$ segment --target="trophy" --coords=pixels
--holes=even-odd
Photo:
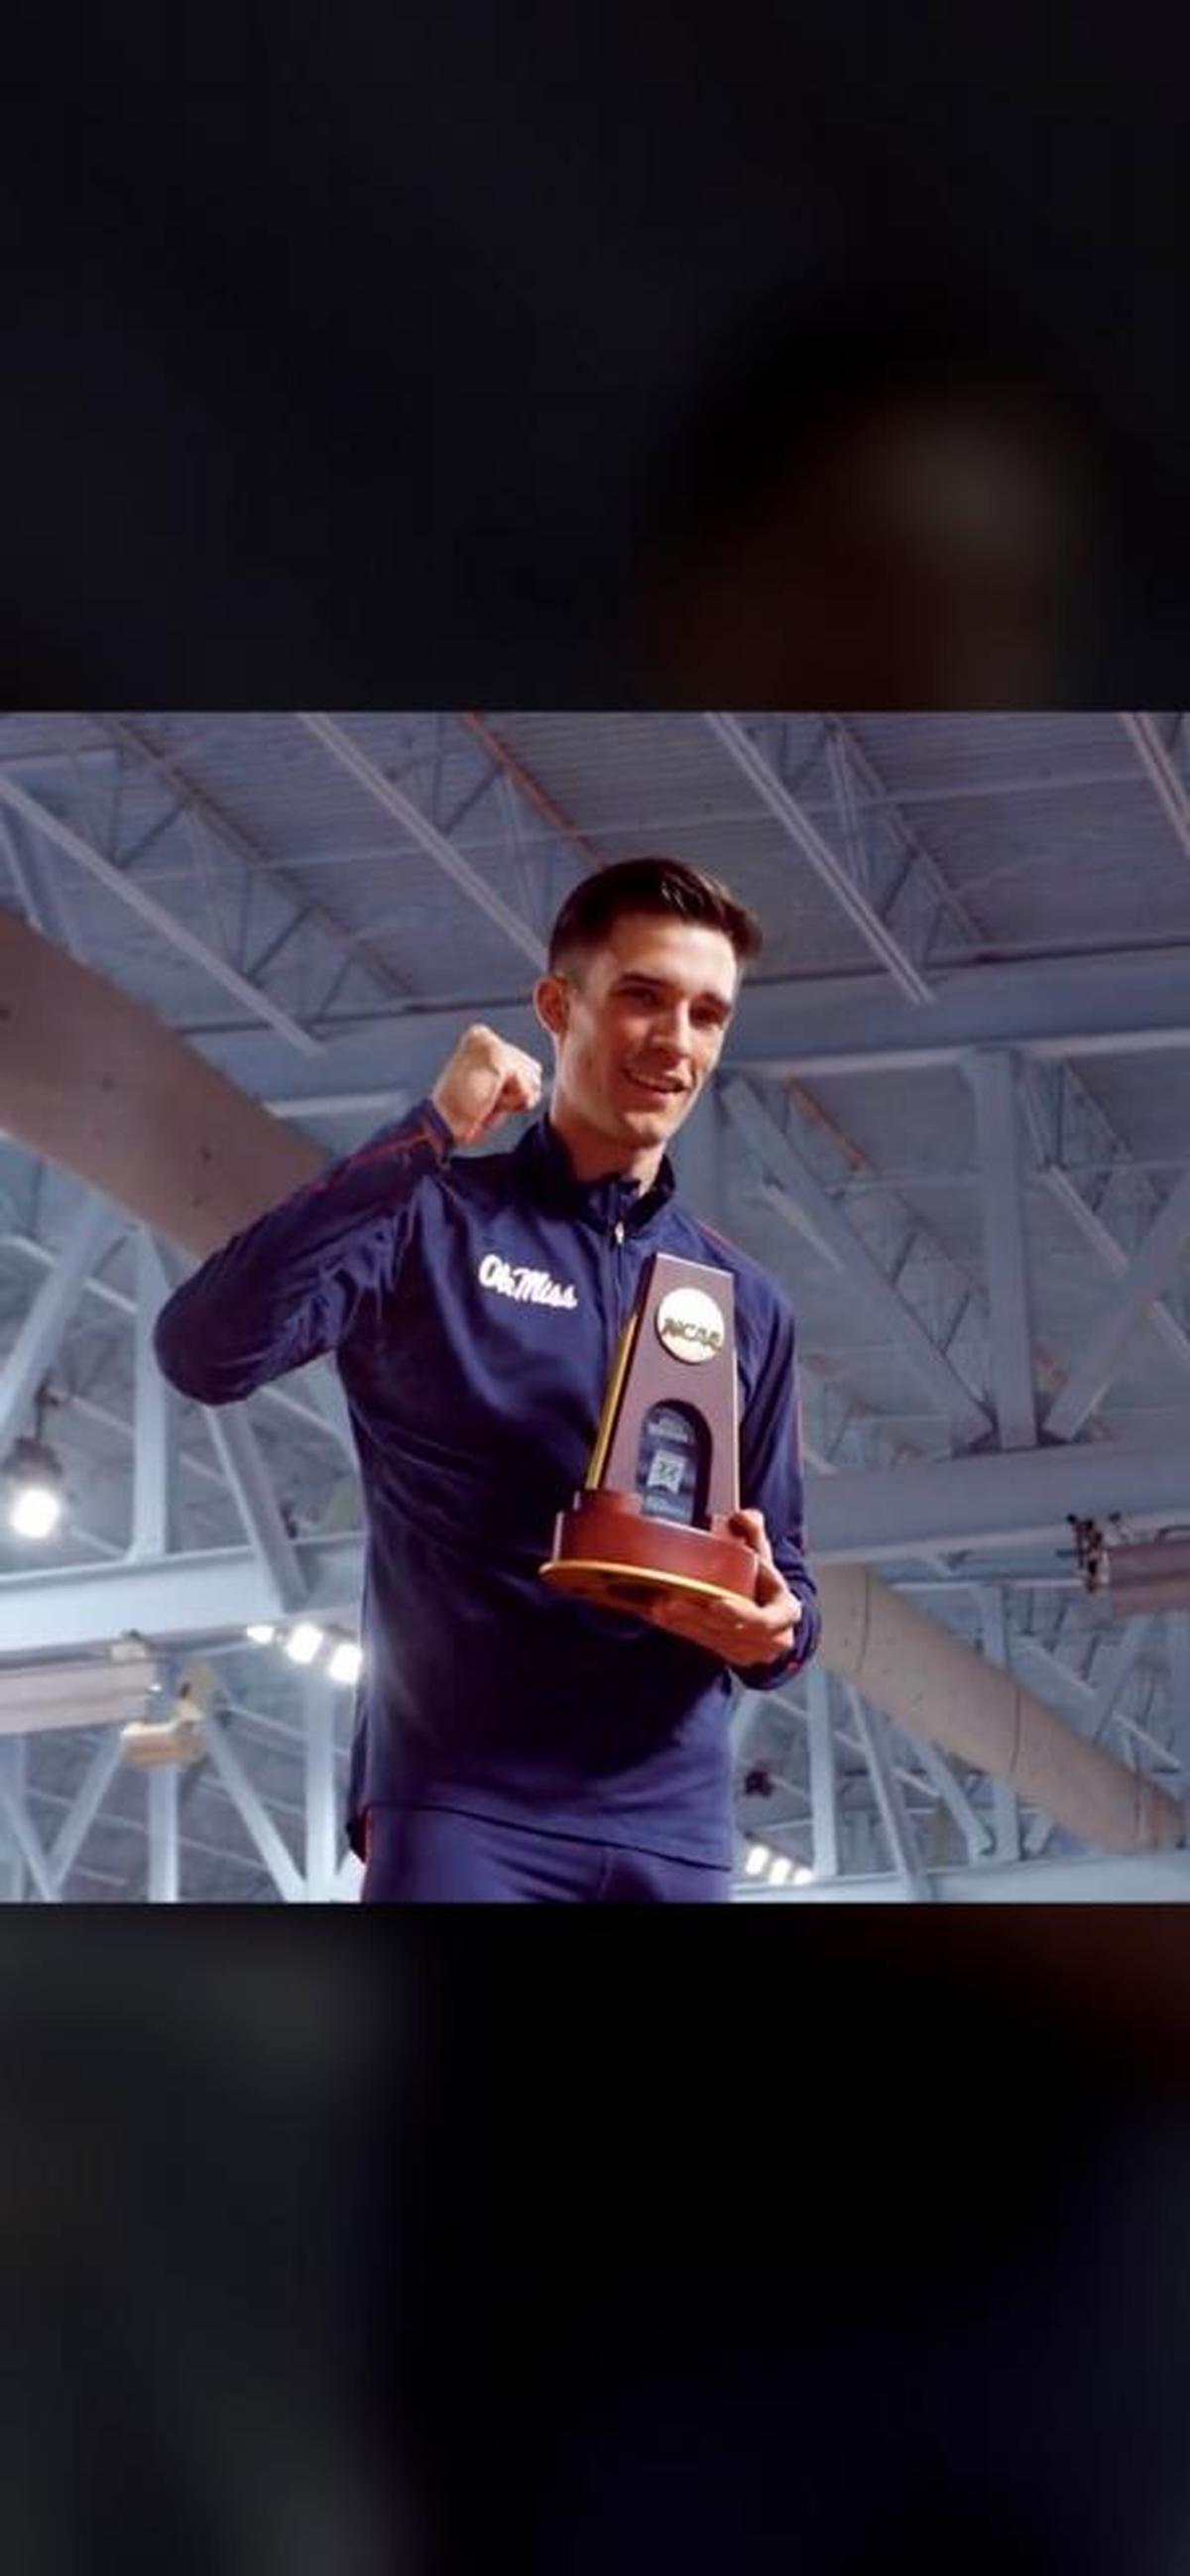
[[[753,1602],[760,1559],[726,1524],[738,1505],[737,1385],[733,1325],[733,1277],[727,1272],[662,1252],[646,1261],[635,1303],[618,1345],[584,1487],[556,1520],[552,1558],[538,1570],[550,1586],[626,1612],[660,1593],[684,1592]]]

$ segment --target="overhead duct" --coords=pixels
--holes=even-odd
[[[258,1214],[315,1176],[328,1158],[248,1096],[144,1008],[9,913],[0,910],[0,1124],[8,1135],[110,1199],[132,1217],[202,1259]]]
[[[1050,1708],[999,1666],[980,1656],[860,1565],[830,1564],[815,1567],[823,1614],[822,1660],[908,1731],[928,1737],[977,1769],[1007,1782],[1021,1799],[1034,1805],[1093,1848],[1120,1853],[1172,1846],[1185,1840],[1186,1823],[1178,1802],[1094,1744],[1084,1742]]]
[[[36,1154],[59,1164],[183,1250],[200,1259],[324,1167],[327,1157],[213,1068],[149,1012],[12,915],[0,911],[0,1095],[5,1130]],[[1128,1851],[1170,1846],[1183,1838],[1182,1809],[1100,1748],[1084,1742],[1046,1705],[878,1581],[866,1566],[815,1562],[824,1604],[823,1658],[900,1723],[1012,1786],[1057,1822],[1098,1849]]]
[[[1108,1598],[1113,1614],[1124,1619],[1151,1610],[1163,1612],[1190,1607],[1190,1537],[1161,1538],[1149,1543],[1112,1545],[1107,1550]]]

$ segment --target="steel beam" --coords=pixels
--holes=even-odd
[[[765,1170],[775,1178],[787,1203],[790,1221],[809,1231],[820,1253],[843,1278],[849,1292],[861,1299],[959,1438],[971,1442],[987,1435],[992,1428],[989,1416],[876,1263],[866,1245],[847,1222],[791,1140],[784,1135],[745,1082],[737,1078],[722,1085],[723,1106]],[[781,1199],[774,1194],[769,1202],[781,1210]]]
[[[288,1383],[273,1383],[258,1390],[253,1402],[290,1416],[292,1420],[318,1435],[329,1430],[354,1463],[356,1456],[348,1409],[332,1361],[316,1361],[293,1373]],[[91,1275],[83,1283],[81,1297],[104,1305],[134,1324],[138,1302],[106,1281]],[[0,1249],[13,1248],[46,1269],[55,1270],[59,1256],[31,1235],[11,1231],[0,1237]],[[156,1246],[167,1289],[189,1275],[191,1265],[173,1260],[168,1247]],[[132,1439],[135,1427],[116,1414],[95,1407],[96,1419],[106,1419],[109,1427]],[[223,1482],[218,1470],[204,1459],[187,1457],[180,1461],[199,1475]],[[86,1413],[87,1402],[72,1393],[72,1405]],[[307,1405],[295,1390],[306,1385],[312,1401]]]
[[[335,1688],[323,1673],[314,1672],[307,1675],[305,1693],[305,1874],[307,1902],[333,1902],[338,1863],[338,1799],[335,1762]]]
[[[15,1431],[19,1430],[61,1343],[62,1336],[88,1276],[102,1254],[127,1227],[110,1206],[87,1193],[53,1271],[36,1298],[0,1371],[0,1450],[6,1449]]]
[[[34,882],[34,872],[18,845],[9,817],[0,811],[0,843],[18,899],[31,926],[45,937],[54,937],[54,926],[49,919],[48,906],[44,903],[40,889]]]
[[[219,1720],[208,1714],[205,1723],[205,1737],[210,1760],[249,1834],[281,1897],[288,1902],[305,1902],[307,1893],[305,1883],[267,1808],[236,1755]]]
[[[1119,719],[1128,737],[1184,852],[1190,856],[1190,795],[1151,714],[1142,712],[1122,712]]]
[[[830,1702],[830,1686],[826,1671],[816,1663],[810,1666],[806,1679],[809,1726],[809,1753],[814,1872],[817,1879],[837,1877],[840,1865],[836,1753]]]
[[[119,1730],[111,1727],[102,1735],[60,1826],[49,1856],[50,1868],[59,1895],[77,1861],[80,1850],[99,1812],[111,1781],[120,1769],[122,1756]]]
[[[164,1557],[170,1549],[170,1497],[174,1398],[157,1365],[152,1344],[153,1325],[169,1288],[164,1268],[152,1236],[142,1227],[137,1237],[137,1296],[135,1330],[135,1431],[133,1521],[129,1555],[132,1559]]]
[[[1184,1779],[1190,1784],[1190,1611],[1178,1611],[1166,1618],[1172,1710],[1172,1733]]]
[[[1020,1098],[1033,1139],[1038,1179],[1114,1279],[1123,1277],[1160,1211],[1164,1202],[1148,1171],[1141,1167],[1106,1115],[1101,1103],[1071,1064],[1030,1064],[1022,1068]],[[1146,1322],[1184,1369],[1190,1364],[1190,1304],[1184,1288],[1171,1282],[1152,1305]]]
[[[60,873],[54,869],[50,851],[33,849],[26,834],[19,840],[11,817],[0,806],[0,824],[11,867],[30,925],[76,960],[85,960],[84,945],[71,918]]]
[[[512,944],[542,972],[546,962],[545,944],[482,876],[462,857],[449,840],[356,744],[340,724],[324,713],[303,712],[298,719],[317,741],[408,834],[481,912],[501,929]]]
[[[180,1898],[179,1823],[179,1774],[173,1765],[149,1771],[146,1775],[148,1850],[147,1898],[150,1903],[178,1903]]]
[[[1058,1446],[1030,1453],[990,1454],[866,1472],[845,1468],[830,1477],[808,1477],[807,1515],[812,1555],[821,1562],[896,1562],[933,1551],[1003,1547],[1006,1541],[1069,1543],[1069,1515],[1108,1518],[1120,1512],[1139,1529],[1158,1528],[1174,1518],[1190,1518],[1190,1458],[1174,1447],[1145,1450],[1104,1441]]]
[[[137,914],[170,945],[196,963],[220,987],[304,1055],[322,1055],[324,1043],[301,1026],[207,944],[93,847],[80,833],[42,804],[11,778],[0,772],[0,800],[20,815],[34,832],[51,842],[79,864],[111,894]]]
[[[992,1827],[978,1814],[942,1752],[927,1738],[909,1733],[910,1741],[927,1779],[953,1818],[963,1837],[969,1861],[982,1861],[993,1846],[994,1838]]]
[[[102,1566],[44,1569],[0,1578],[0,1631],[7,1653],[31,1655],[82,1648],[138,1632],[164,1645],[229,1635],[277,1615],[275,1586],[252,1548],[208,1550],[129,1567],[124,1561]],[[358,1614],[363,1572],[363,1548],[358,1535],[296,1543],[310,1586],[302,1608],[312,1617],[353,1618]]]
[[[938,974],[928,1015],[873,975],[782,977],[745,983],[724,1047],[723,1070],[807,1079],[952,1068],[969,1047],[1006,1046],[1037,1062],[1187,1051],[1190,1047],[1190,946],[1106,961],[1083,959],[1046,964],[961,966]],[[336,1082],[343,1092],[374,1089],[381,1061],[389,1078],[417,1100],[430,1088],[468,1018],[490,1017],[514,1045],[539,1049],[541,1035],[522,989],[506,985],[455,1004],[394,1016],[380,1012],[345,1015],[325,1025],[335,1041]],[[201,1042],[203,1055],[258,1098],[277,1090],[275,1051],[262,1033],[210,1018],[181,1032]],[[326,1090],[324,1072],[294,1064],[286,1083],[287,1105]]]
[[[674,1141],[672,1154],[685,1207],[714,1229],[725,1230],[725,1120],[717,1077],[713,1077],[695,1111]]]
[[[931,986],[869,898],[854,870],[841,859],[779,776],[737,716],[728,712],[705,712],[706,725],[784,831],[787,838],[823,882],[868,949],[887,970],[908,1000],[919,1005],[931,1000]]]
[[[827,715],[828,734],[843,751],[848,771],[857,779],[866,794],[850,797],[859,822],[885,820],[912,864],[914,875],[923,881],[936,912],[948,912],[963,939],[972,950],[990,945],[987,926],[978,920],[956,889],[950,885],[940,865],[905,812],[903,802],[891,794],[848,720],[836,711]],[[912,800],[916,804],[925,801],[917,790]],[[1003,793],[1002,783],[997,781],[995,793]],[[808,799],[804,810],[812,811]]]
[[[364,1876],[364,1868],[356,1853],[349,1848],[344,1854],[336,1873],[333,1891],[334,1902],[359,1902]]]
[[[14,1741],[0,1746],[0,1820],[6,1829],[13,1848],[43,1902],[51,1903],[57,1901],[58,1891],[51,1865],[29,1814],[24,1792],[23,1746]]]
[[[324,903],[310,900],[301,880],[257,843],[168,755],[158,750],[122,717],[110,712],[96,716],[116,745],[130,753],[139,766],[159,776],[173,790],[184,808],[203,822],[211,836],[239,861],[244,871],[240,952],[242,959],[253,883],[266,883],[288,895],[328,942],[399,1004],[408,999],[408,990],[383,959]]]
[[[1147,1615],[1131,1620],[1112,1652],[1107,1672],[1101,1682],[1094,1686],[1058,1667],[1058,1677],[1070,1686],[1071,1694],[1083,1703],[1080,1731],[1086,1742],[1099,1743],[1115,1710],[1122,1691],[1131,1676],[1152,1632],[1152,1616]],[[1040,1856],[1051,1838],[1055,1824],[1045,1815],[1036,1816],[1025,1834],[1025,1851],[1031,1859]],[[1035,1641],[1022,1639],[1019,1643],[1018,1662],[1053,1661]]]
[[[928,1900],[930,1892],[924,1876],[914,1830],[888,1750],[885,1719],[870,1708],[853,1686],[844,1684],[870,1777],[894,1866],[901,1879],[907,1897],[915,1901]]]
[[[986,1273],[988,1287],[992,1389],[1002,1450],[1030,1449],[1037,1445],[1028,1264],[1024,1219],[1019,1127],[1013,1064],[1008,1052],[975,1049],[964,1056],[962,1065],[974,1098],[980,1176]]]
[[[1071,1175],[1056,1165],[1048,1165],[1038,1174],[1043,1184],[1112,1276],[1121,1280],[1128,1275],[1131,1255],[1097,1209],[1087,1202]],[[1167,1348],[1184,1367],[1190,1366],[1190,1339],[1169,1306],[1157,1296],[1148,1311],[1147,1321]]]
[[[29,1872],[10,1825],[0,1811],[0,1906],[24,1901]],[[25,1794],[26,1748],[23,1738],[14,1737],[0,1744],[0,1782],[19,1803],[23,1803]]]
[[[1006,1672],[1012,1670],[1002,1587],[993,1582],[979,1586],[978,1595],[984,1657]],[[1017,1797],[1007,1781],[992,1777],[991,1788],[996,1861],[1015,1862],[1021,1857],[1021,1826]]]
[[[1177,1184],[1124,1275],[1103,1305],[1061,1392],[1049,1410],[1044,1427],[1050,1438],[1071,1440],[1112,1382],[1129,1336],[1144,1317],[1175,1268],[1190,1231],[1190,1174],[1187,1170]]]

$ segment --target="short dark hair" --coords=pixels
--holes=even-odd
[[[678,860],[662,856],[645,856],[606,866],[586,876],[565,900],[554,923],[549,944],[549,967],[551,972],[597,945],[619,918],[634,913],[679,919],[720,931],[729,939],[739,966],[760,953],[763,937],[759,923],[719,879]]]

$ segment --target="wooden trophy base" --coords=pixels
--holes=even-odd
[[[646,1516],[639,1495],[595,1490],[580,1495],[573,1509],[559,1515],[554,1534],[554,1556],[538,1570],[553,1588],[614,1608],[631,1609],[661,1594],[683,1591],[721,1599],[754,1602],[760,1559],[746,1543],[728,1533],[724,1520],[714,1515],[710,1530]]]

